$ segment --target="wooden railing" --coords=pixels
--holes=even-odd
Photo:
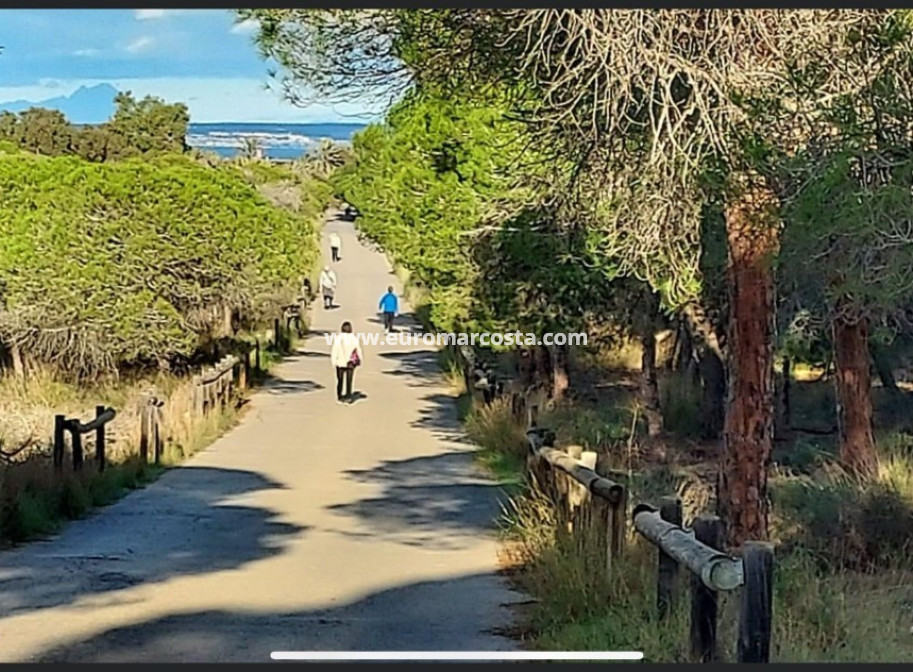
[[[261,372],[260,340],[256,339],[255,343],[244,349],[240,357],[236,355],[227,355],[214,365],[205,367],[192,379],[193,389],[193,412],[196,417],[206,417],[216,410],[223,411],[249,387],[253,371]],[[107,464],[106,448],[107,444],[106,427],[117,415],[115,409],[97,406],[95,418],[85,423],[76,418],[68,418],[64,415],[55,415],[53,447],[53,465],[58,470],[63,469],[69,434],[69,444],[74,470],[81,470],[84,462],[83,435],[95,432],[95,461],[98,472],[103,472]],[[143,462],[161,464],[165,440],[163,415],[166,401],[158,396],[154,390],[148,390],[140,401],[139,416],[140,423],[139,456]]]
[[[55,415],[54,443],[53,448],[53,460],[55,468],[61,469],[63,465],[66,439],[65,435],[69,431],[73,466],[73,470],[82,470],[84,459],[82,441],[82,436],[91,432],[95,432],[96,463],[99,472],[104,471],[106,464],[106,438],[105,427],[116,415],[116,410],[97,405],[95,419],[83,424],[78,418],[68,418],[64,415]]]
[[[691,652],[696,661],[706,662],[718,659],[717,632],[718,593],[741,589],[737,658],[739,662],[768,662],[771,638],[773,557],[772,545],[762,542],[746,542],[737,558],[722,551],[723,524],[717,516],[699,516],[690,528],[683,527],[681,501],[676,498],[664,498],[659,508],[646,504],[635,505],[630,515],[634,530],[657,549],[656,609],[660,620],[666,618],[676,600],[676,589],[681,567],[691,574]],[[597,558],[600,566],[588,570],[612,572],[613,560],[621,556],[626,536],[627,495],[624,486],[597,472],[597,454],[572,446],[562,451],[553,446],[554,434],[541,428],[530,428],[527,432],[530,455],[527,463],[530,483],[555,505],[562,531],[574,535],[585,558]]]
[[[204,369],[201,374],[194,378],[194,406],[198,415],[205,416],[217,408],[220,410],[224,409],[239,383],[246,387],[250,368],[241,365],[242,360],[233,355],[227,355],[215,365]],[[244,361],[249,363],[249,356]]]
[[[717,632],[719,593],[740,591],[738,635],[736,645],[738,662],[769,662],[772,621],[772,586],[774,559],[772,545],[751,540],[743,545],[737,557],[723,551],[724,524],[717,516],[699,515],[688,529],[683,527],[681,500],[664,497],[658,508],[644,502],[633,507],[630,518],[634,532],[657,549],[656,611],[661,620],[667,617],[678,598],[679,575],[683,566],[690,575],[690,637],[692,658],[703,663],[719,659]],[[454,348],[454,354],[461,367],[467,387],[477,403],[488,403],[507,394],[514,419],[525,424],[528,447],[527,472],[529,484],[552,502],[561,533],[571,535],[586,562],[596,562],[587,571],[610,572],[623,553],[628,532],[628,492],[598,465],[597,453],[574,446],[555,448],[555,433],[539,425],[542,395],[534,389],[523,389],[513,380],[500,376],[470,347]]]

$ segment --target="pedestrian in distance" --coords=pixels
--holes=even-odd
[[[332,259],[333,262],[339,262],[341,259],[340,254],[342,241],[338,233],[334,231],[330,233],[329,240],[331,249]]]
[[[363,362],[363,353],[359,340],[356,335],[352,333],[352,324],[347,321],[341,325],[340,332],[335,335],[331,351],[331,362],[336,372],[336,394],[338,403],[353,403],[353,387],[354,371]]]
[[[380,300],[379,307],[383,312],[384,328],[387,333],[391,333],[393,330],[394,319],[398,309],[398,299],[392,286],[389,286],[385,295]]]
[[[324,309],[328,309],[333,307],[333,301],[337,284],[337,278],[335,272],[331,270],[329,266],[325,266],[320,276],[319,283],[323,299]]]

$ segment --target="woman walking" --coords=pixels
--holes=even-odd
[[[341,326],[340,332],[334,337],[331,353],[331,363],[335,367],[337,384],[336,391],[338,403],[349,403],[353,401],[352,394],[354,369],[362,363],[363,355],[359,340],[356,335],[352,333],[352,324],[346,320]],[[342,393],[345,385],[345,394]]]

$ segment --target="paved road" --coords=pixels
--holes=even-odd
[[[495,574],[497,544],[490,529],[499,512],[497,489],[475,469],[431,350],[420,346],[368,347],[355,384],[364,397],[349,407],[336,404],[325,332],[350,319],[357,330],[383,330],[375,307],[387,284],[399,287],[384,257],[358,243],[351,224],[330,217],[324,235],[335,228],[343,238],[338,308],[325,312],[318,304],[305,349],[278,366],[275,380],[255,395],[244,422],[181,467],[168,472],[156,483],[81,521],[70,523],[60,535],[0,555],[0,661],[263,661],[272,650],[507,650],[514,643],[491,632],[510,623],[507,604],[518,599]],[[416,328],[406,318],[397,327]]]

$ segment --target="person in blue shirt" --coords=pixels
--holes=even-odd
[[[398,300],[393,287],[389,286],[386,294],[381,299],[379,303],[379,307],[383,312],[385,332],[389,333],[393,331],[393,324],[395,315],[398,309]]]

